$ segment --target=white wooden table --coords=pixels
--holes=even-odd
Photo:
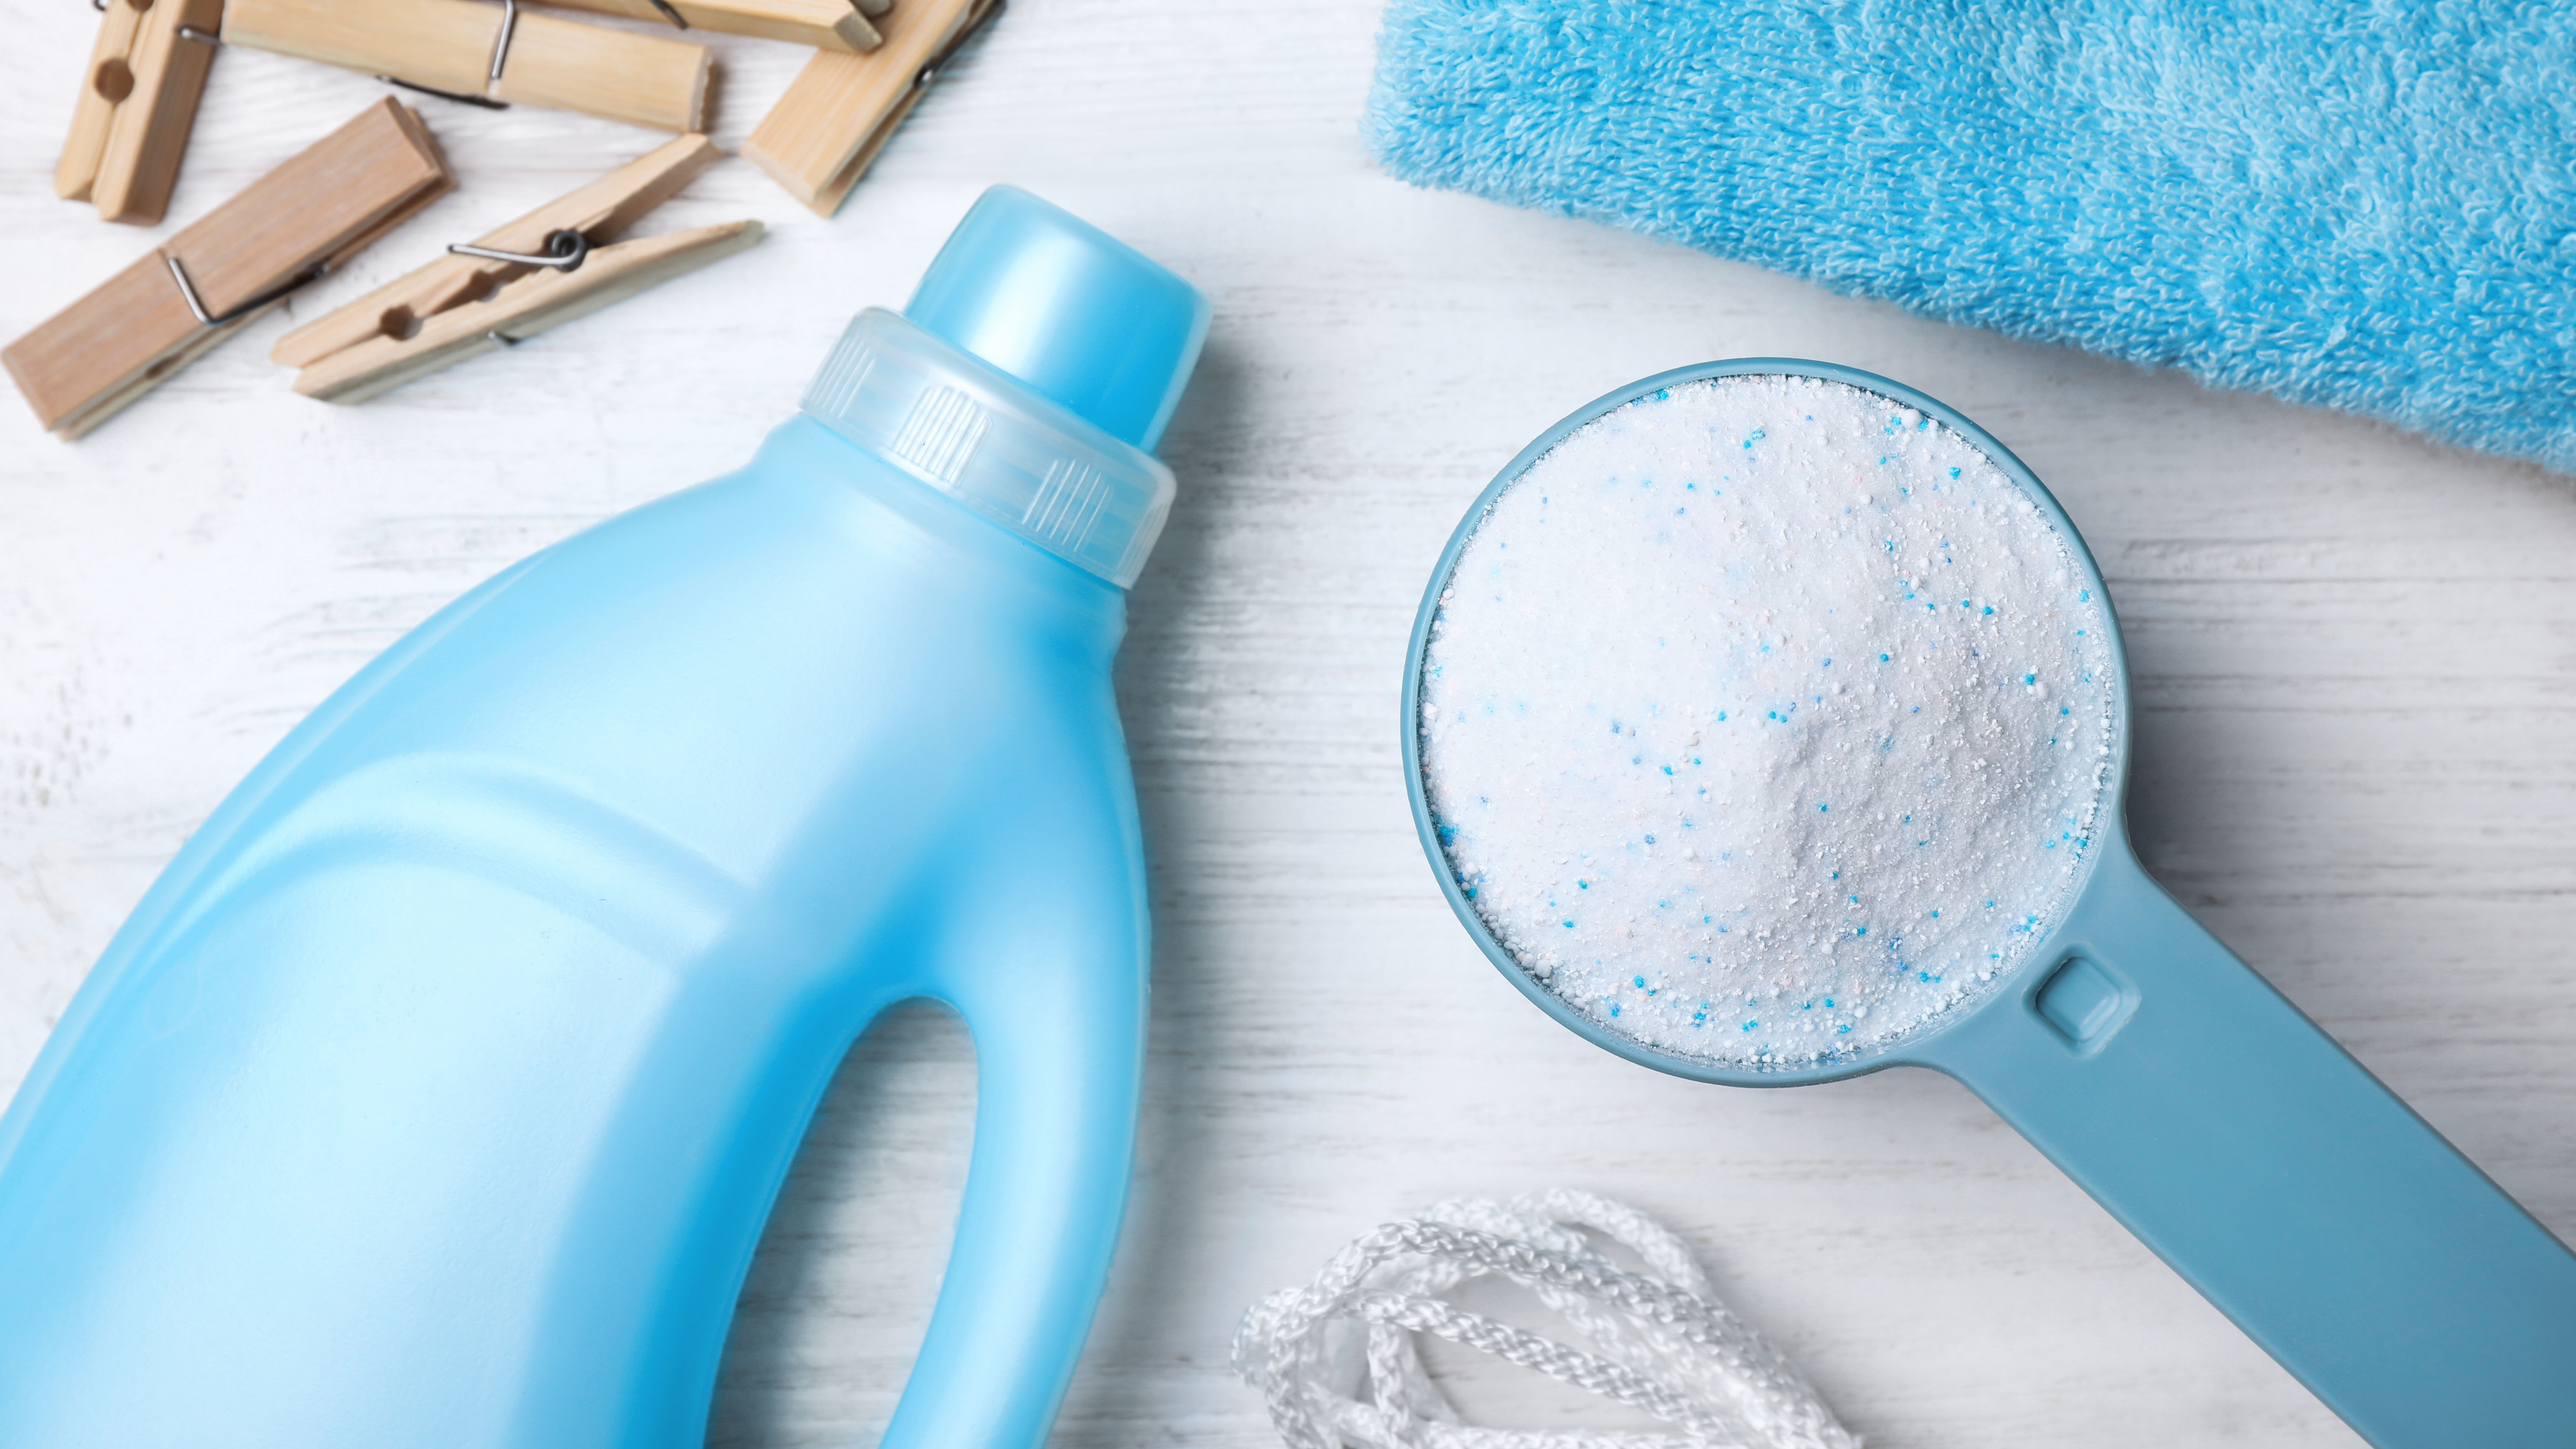
[[[84,442],[59,444],[0,398],[0,1091],[13,1086],[117,922],[192,828],[287,727],[368,657],[477,578],[591,521],[738,465],[861,305],[894,305],[981,187],[1015,181],[1074,209],[1196,280],[1217,308],[1206,360],[1166,444],[1182,500],[1135,597],[1121,684],[1155,864],[1157,944],[1150,1091],[1128,1234],[1057,1444],[1261,1447],[1278,1441],[1223,1359],[1238,1313],[1371,1225],[1441,1197],[1577,1184],[1629,1198],[1683,1230],[1742,1312],[1781,1338],[1876,1449],[2354,1445],[2351,1433],[1958,1086],[1912,1070],[1776,1094],[1700,1087],[1627,1066],[1552,1026],[1501,982],[1450,917],[1414,842],[1397,769],[1395,700],[1405,636],[1427,569],[1465,504],[1522,443],[1569,408],[1636,375],[1728,354],[1828,357],[1914,382],[1980,419],[2051,482],[2108,572],[2136,667],[2135,839],[2192,909],[2560,1234],[2576,1236],[2576,765],[2576,480],[2436,448],[2389,430],[1943,326],[1622,233],[1399,186],[1369,167],[1355,134],[1377,23],[1373,0],[1281,5],[1022,0],[923,107],[838,219],[814,219],[739,161],[703,176],[650,230],[758,215],[774,229],[758,250],[521,347],[348,410],[296,398],[264,353],[292,316],[271,317]],[[963,1165],[973,1068],[960,1032],[921,1013],[871,1035],[827,1108],[748,1289],[715,1418],[725,1446],[866,1443],[883,1424],[920,1329]],[[50,171],[95,23],[79,0],[0,0],[0,335],[19,335],[150,243],[50,194]],[[464,185],[293,308],[307,318],[644,149],[653,138],[603,121],[419,101]],[[236,50],[220,57],[172,215],[189,221],[382,91],[366,78]],[[1515,1373],[1456,1366],[1457,1391],[1486,1423],[1631,1423]],[[801,56],[711,36],[725,68],[717,140],[735,148]]]

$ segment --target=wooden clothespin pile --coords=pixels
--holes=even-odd
[[[387,98],[284,163],[7,348],[0,357],[46,427],[69,439],[87,432],[217,344],[453,187],[453,178],[433,140],[411,110]]]
[[[626,241],[613,239],[718,156],[705,135],[712,55],[695,42],[531,13],[509,0],[101,0],[104,16],[55,179],[59,196],[93,202],[106,220],[153,226],[163,219],[215,53],[238,44],[367,72],[397,85],[477,106],[553,106],[680,134],[677,140],[280,339],[272,357],[298,370],[297,392],[350,403],[556,325],[750,246],[764,233],[754,220]],[[81,435],[456,185],[419,115],[387,99],[300,153],[0,352],[43,424],[65,438]],[[1004,0],[544,0],[553,6],[805,45],[816,54],[752,134],[744,154],[814,212],[833,214],[944,65]]]

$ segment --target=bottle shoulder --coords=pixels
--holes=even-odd
[[[1084,640],[1113,652],[1125,626],[1125,591],[1030,542],[921,482],[896,463],[801,414],[775,427],[746,467],[709,488],[741,484],[746,495],[735,506],[770,508],[862,543],[874,562],[901,570],[923,599],[1036,631]]]

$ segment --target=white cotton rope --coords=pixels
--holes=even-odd
[[[1338,1253],[1310,1286],[1276,1292],[1248,1310],[1232,1346],[1232,1367],[1263,1396],[1289,1449],[1860,1449],[1861,1439],[1843,1428],[1786,1356],[1722,1304],[1685,1244],[1633,1207],[1594,1194],[1559,1189],[1504,1200],[1455,1198],[1367,1234]],[[1646,1412],[1673,1426],[1671,1432],[1508,1430],[1467,1425],[1425,1368],[1413,1336],[1433,1334]],[[1438,1294],[1488,1274],[1520,1284],[1590,1341],[1588,1347],[1570,1346],[1442,1300]],[[1629,1249],[1648,1267],[1644,1274],[1625,1271],[1595,1249],[1584,1228]]]

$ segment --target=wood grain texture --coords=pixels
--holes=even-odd
[[[111,0],[100,16],[98,33],[82,77],[70,123],[56,169],[54,185],[58,198],[88,201],[116,110],[135,91],[131,54],[145,11],[132,0]]]
[[[452,186],[443,158],[414,113],[397,102],[380,99],[2,350],[0,358],[44,425],[69,439],[86,433],[252,319],[240,312],[316,266],[335,266]],[[183,267],[204,309],[226,325],[201,324],[178,288],[172,265]]]
[[[1635,1200],[1697,1244],[1731,1302],[1786,1344],[1873,1449],[2353,1449],[2360,1441],[1963,1090],[1918,1071],[1779,1093],[1702,1088],[1630,1067],[1554,1028],[1493,973],[1449,916],[1415,844],[1397,771],[1396,701],[1405,637],[1425,577],[1462,508],[1527,439],[1590,397],[1655,370],[1726,355],[1822,356],[1913,382],[1976,417],[2049,481],[2103,562],[2136,671],[2135,839],[2184,903],[2564,1237],[2576,1231],[2576,758],[2576,480],[2082,356],[1957,330],[1616,231],[1399,186],[1368,167],[1356,138],[1379,6],[1068,0],[1014,10],[933,89],[835,220],[789,208],[750,166],[716,165],[655,215],[675,229],[757,214],[773,224],[757,252],[353,410],[298,399],[261,352],[291,321],[267,318],[76,448],[0,414],[0,1088],[20,1076],[93,958],[178,843],[293,721],[406,628],[511,560],[602,517],[740,466],[860,306],[901,304],[944,235],[987,183],[1027,185],[1182,271],[1216,304],[1208,355],[1163,449],[1182,483],[1171,526],[1134,593],[1120,684],[1154,866],[1155,1000],[1139,1173],[1111,1287],[1054,1443],[1061,1449],[1275,1449],[1257,1399],[1222,1364],[1238,1314],[1373,1224],[1444,1196],[1574,1183]],[[730,1345],[712,1440],[731,1449],[870,1443],[889,1415],[936,1279],[972,1112],[971,1048],[948,1017],[911,1013],[865,1040],[829,1100],[756,1263]],[[98,276],[96,219],[52,200],[48,174],[95,21],[61,0],[0,0],[23,46],[0,57],[1,331],[23,331]],[[391,280],[446,242],[538,205],[633,157],[631,129],[564,113],[435,110],[431,120],[467,188],[291,306],[307,318]],[[363,77],[243,52],[217,68],[173,214],[197,215],[380,92]],[[728,80],[716,141],[735,147],[806,56],[715,36]],[[1440,1360],[1487,1422],[1612,1423],[1514,1374]]]
[[[497,81],[490,72],[504,14],[500,7],[471,0],[229,0],[222,20],[224,41],[399,80],[438,91],[564,109],[669,131],[701,131],[712,55],[704,46],[659,33],[584,24],[530,11],[518,15]]]
[[[226,45],[247,46],[350,69],[394,76],[416,85],[459,94],[484,95],[503,14],[499,7],[466,0],[385,0],[354,6],[331,0],[242,0],[227,5],[222,34]]]
[[[881,40],[877,30],[850,0],[673,0],[673,7],[690,28],[783,41],[823,49],[851,52],[873,49]],[[544,0],[550,4],[667,25],[667,18],[652,0]],[[873,13],[882,13],[886,7],[880,5]]]
[[[575,22],[542,13],[521,12],[502,74],[488,89],[491,97],[505,102],[562,108],[665,131],[703,131],[713,55],[704,46],[655,34]]]
[[[409,336],[380,334],[305,365],[295,382],[297,393],[324,401],[355,404],[495,348],[518,343],[750,247],[761,239],[764,230],[758,221],[740,221],[633,240],[593,250],[574,271],[533,269],[485,297],[469,300],[425,318]]]
[[[156,225],[164,218],[217,47],[213,40],[222,19],[224,0],[160,0],[143,18],[130,55],[131,93],[115,106],[91,187],[91,196],[104,220],[142,226]]]
[[[920,74],[957,36],[988,18],[996,8],[991,0],[910,0],[885,19],[883,45],[864,55],[817,52],[747,140],[741,153],[812,211],[827,217],[836,212],[898,127],[921,100]]]
[[[544,256],[548,238],[559,230],[578,231],[595,243],[610,240],[686,185],[720,155],[705,135],[683,135],[581,187],[473,239],[473,244],[491,250]],[[421,321],[467,301],[482,298],[531,270],[528,266],[444,252],[434,260],[411,273],[288,333],[271,348],[271,360],[298,369],[370,339],[401,334]]]

